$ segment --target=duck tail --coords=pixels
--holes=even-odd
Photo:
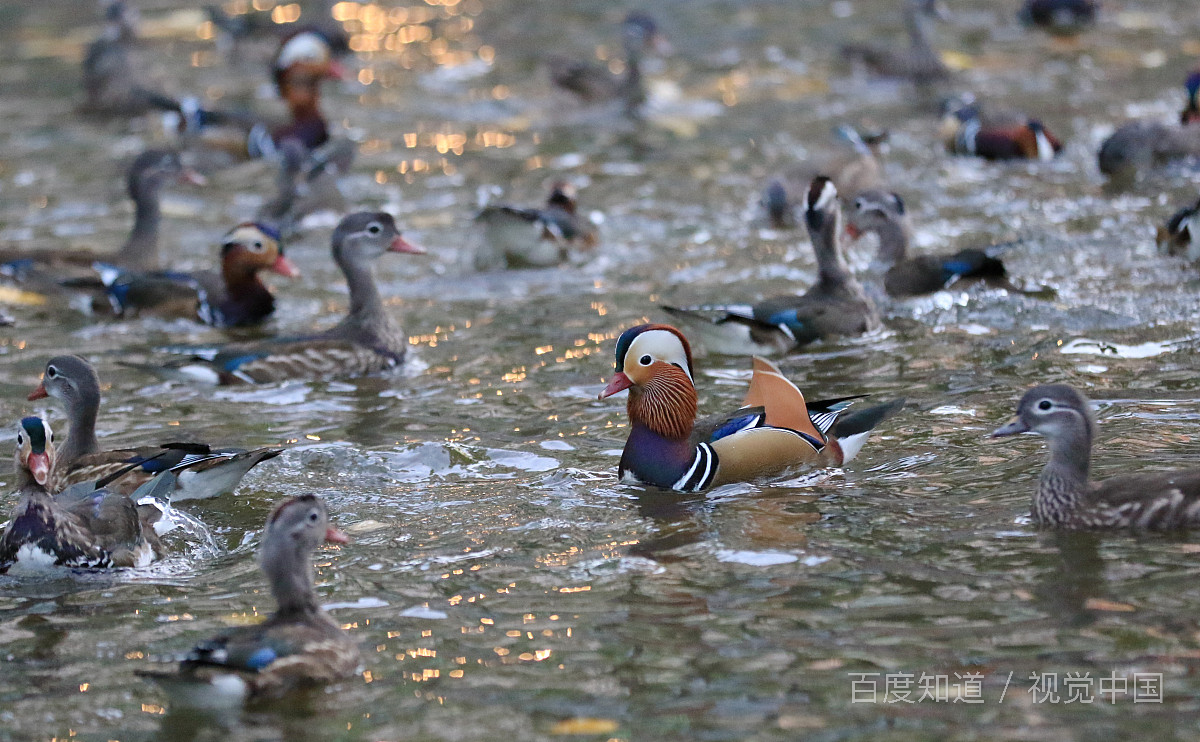
[[[858,411],[839,418],[832,427],[831,434],[837,439],[842,451],[842,464],[853,459],[863,447],[871,431],[883,421],[903,408],[906,402],[904,397],[891,402]]]

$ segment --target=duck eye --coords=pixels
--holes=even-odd
[[[263,250],[263,243],[260,241],[256,241],[252,243],[251,248],[253,251],[258,252]]]
[[[309,514],[308,520],[314,523],[319,520],[319,516],[317,512],[314,511]]]
[[[1050,410],[1053,406],[1053,403],[1047,399],[1043,399],[1038,403],[1037,408],[1044,411]]]
[[[47,377],[52,379],[58,377],[58,371],[53,365],[47,367],[46,373]]]
[[[854,208],[861,211],[865,205],[863,200],[860,198],[855,200],[854,204]]]
[[[367,228],[367,232],[371,235],[379,235],[382,231],[382,227],[377,223],[371,223]]]
[[[649,366],[653,360],[649,354],[645,354],[639,359],[639,363],[644,366]]]
[[[23,445],[24,440],[22,434],[18,432],[17,440],[18,446]]]

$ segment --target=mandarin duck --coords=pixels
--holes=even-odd
[[[1099,0],[1025,0],[1018,14],[1019,20],[1025,25],[1039,27],[1054,35],[1067,36],[1077,35],[1087,28],[1095,24],[1100,6]]]
[[[555,85],[574,94],[587,103],[617,100],[622,102],[625,113],[635,115],[647,99],[641,68],[643,57],[649,53],[664,55],[670,52],[670,46],[655,20],[645,12],[631,11],[621,24],[621,40],[625,58],[625,72],[621,75],[614,75],[607,67],[558,56],[551,57],[548,62],[551,79]]]
[[[1078,391],[1068,385],[1052,384],[1035,387],[1024,394],[1012,421],[992,433],[993,438],[1031,432],[1045,436],[1051,456],[1042,473],[1032,501],[1032,518],[1037,525],[1067,529],[1097,529],[1170,530],[1200,525],[1200,469],[1124,475],[1097,482],[1089,480],[1091,451],[1096,432],[1096,423],[1089,401]]]
[[[997,255],[1017,243],[1008,243],[987,248],[969,248],[950,254],[907,257],[912,234],[912,227],[900,195],[890,192],[869,190],[861,192],[850,207],[846,231],[855,239],[866,233],[875,233],[879,239],[878,260],[887,266],[883,281],[886,292],[893,297],[908,297],[934,293],[966,279],[978,279],[1003,288],[1015,289],[1007,278],[1006,270]]]
[[[846,44],[841,47],[842,56],[863,65],[872,72],[883,77],[909,80],[919,84],[924,84],[948,78],[950,73],[932,42],[932,20],[946,20],[946,11],[940,0],[905,0],[903,12],[905,27],[910,39],[910,47],[903,48],[877,43],[860,43]]]
[[[678,329],[665,325],[648,324],[627,329],[619,338],[616,349],[616,373],[599,396],[601,400],[628,388],[627,410],[631,428],[618,469],[619,479],[685,492],[695,492],[719,485],[771,477],[802,466],[839,467],[857,454],[871,429],[903,404],[903,400],[867,410],[840,421],[837,417],[852,397],[807,406],[801,392],[771,362],[755,357],[752,380],[742,408],[729,415],[696,425],[697,401],[689,342]]]
[[[338,324],[324,332],[308,336],[274,339],[253,343],[234,343],[214,349],[193,349],[200,354],[159,367],[138,366],[160,376],[219,384],[266,383],[304,379],[326,379],[366,375],[398,366],[404,360],[407,338],[387,313],[375,282],[373,272],[373,262],[387,252],[422,254],[424,249],[401,238],[392,215],[382,212],[359,212],[343,218],[332,234],[333,258],[347,279],[350,297],[349,314]]]
[[[101,264],[98,268],[114,313],[120,317],[151,315],[198,320],[210,326],[226,328],[258,325],[268,320],[275,308],[274,296],[259,277],[260,271],[268,270],[288,278],[299,277],[299,270],[284,254],[279,233],[266,225],[247,222],[236,227],[222,238],[220,256],[221,270],[195,273],[165,272],[135,272]]]
[[[136,501],[145,496],[145,490],[137,490],[133,497],[101,487],[88,486],[61,496],[52,496],[46,488],[56,464],[57,454],[51,427],[39,417],[25,417],[18,424],[15,460],[19,500],[0,539],[0,573],[43,570],[54,567],[79,568],[141,567],[165,554],[153,526],[140,516]],[[158,483],[149,483],[150,489]]]
[[[1050,162],[1062,149],[1063,145],[1040,121],[1014,112],[983,114],[972,95],[950,97],[943,102],[941,132],[947,151],[953,154],[981,157],[988,160],[1033,159]]]
[[[345,199],[338,186],[338,178],[348,172],[356,154],[356,144],[349,139],[335,139],[315,150],[309,150],[297,139],[287,139],[280,144],[278,154],[279,166],[276,195],[262,205],[256,213],[256,222],[273,227],[282,237],[290,237],[297,232],[304,217],[316,212],[328,210],[338,212],[344,211]]]
[[[576,189],[572,184],[560,180],[555,182],[543,208],[528,208],[502,204],[483,207],[474,220],[483,227],[483,244],[474,257],[476,269],[543,267],[558,265],[568,259],[572,246],[590,250],[596,244],[597,234],[594,225],[577,211]]]
[[[878,329],[881,323],[876,308],[847,266],[841,248],[841,214],[836,189],[829,179],[822,176],[813,180],[807,195],[805,221],[817,257],[818,281],[804,295],[775,297],[751,306],[713,306],[684,309],[664,306],[663,309],[696,333],[710,352],[731,355],[763,355],[784,353],[822,338],[858,335]]]
[[[1156,242],[1160,251],[1171,256],[1181,256],[1192,262],[1200,260],[1200,242],[1195,239],[1194,231],[1200,230],[1200,200],[1194,204],[1181,208],[1169,219],[1165,226],[1160,226],[1157,231]]]
[[[175,487],[170,496],[171,501],[210,498],[233,490],[248,471],[261,462],[278,456],[283,449],[261,448],[247,451],[243,449],[213,449],[204,444],[170,442],[161,446],[101,451],[96,437],[95,427],[100,401],[99,378],[92,364],[79,356],[65,355],[52,358],[47,362],[41,383],[28,396],[30,401],[50,397],[64,406],[68,424],[68,436],[59,453],[49,484],[51,492],[58,492],[73,484],[95,481],[119,471],[135,467],[111,485],[110,489],[126,494],[165,470],[177,473]]]
[[[160,260],[158,242],[161,213],[161,194],[167,184],[176,181],[204,184],[203,177],[183,166],[177,153],[164,150],[149,150],[139,155],[129,167],[127,175],[128,194],[135,204],[135,220],[128,239],[116,253],[106,256],[88,250],[0,251],[0,274],[39,289],[54,291],[69,288],[102,289],[93,264],[99,259],[127,269],[145,271],[158,269]]]
[[[1132,121],[1121,126],[1101,144],[1098,154],[1098,161],[1101,172],[1111,177],[1126,179],[1174,161],[1200,156],[1200,117],[1191,113],[1200,94],[1200,71],[1189,76],[1186,86],[1188,104],[1180,116],[1181,124],[1175,125],[1149,120]]]
[[[353,678],[358,672],[362,660],[356,642],[319,605],[314,581],[313,552],[323,543],[347,544],[347,536],[330,524],[324,500],[313,495],[301,495],[277,504],[268,517],[260,549],[260,564],[278,608],[264,623],[230,629],[196,645],[181,661],[176,672],[137,670],[138,675],[160,684],[175,706],[197,709],[237,708],[245,702],[282,697],[292,691]]]
[[[850,198],[864,189],[884,187],[884,175],[879,152],[890,134],[886,131],[863,134],[850,125],[839,125],[834,130],[837,139],[851,148],[851,153],[821,162],[811,162],[792,169],[769,183],[763,194],[762,202],[772,228],[789,228],[795,224],[795,210],[793,193],[805,193],[813,178],[821,174],[828,175],[843,198]]]

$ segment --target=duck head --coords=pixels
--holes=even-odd
[[[63,355],[51,358],[46,365],[41,383],[27,396],[30,401],[51,397],[63,403],[70,415],[72,411],[99,405],[100,391],[98,376],[92,364],[84,358],[74,355]]]
[[[319,610],[314,592],[311,560],[312,554],[319,545],[325,542],[341,544],[349,543],[348,537],[329,523],[328,514],[324,501],[313,495],[301,495],[282,502],[273,509],[268,518],[260,552],[260,564],[269,581],[281,613]]]
[[[425,254],[425,249],[403,238],[392,216],[385,212],[358,212],[344,217],[335,229],[332,240],[335,260],[344,265],[348,262],[359,263],[366,263],[388,252],[416,254]]]
[[[577,191],[575,187],[572,183],[562,180],[557,180],[552,183],[550,193],[547,199],[547,206],[559,208],[569,213],[575,214],[577,206]]]
[[[288,278],[298,278],[301,272],[284,254],[281,238],[278,231],[264,224],[248,222],[237,226],[224,236],[221,243],[221,258],[223,274],[227,282],[248,278],[261,270],[268,270]]]
[[[615,374],[598,398],[604,399],[628,388],[629,394],[627,409],[632,423],[641,424],[666,437],[675,439],[686,438],[691,432],[696,417],[697,399],[694,386],[692,356],[688,342],[679,330],[668,325],[644,324],[626,330],[618,339],[616,350]]]
[[[897,193],[873,189],[860,192],[852,204],[847,218],[846,231],[851,237],[856,239],[865,233],[882,231],[890,226],[903,222],[907,217],[904,201]]]
[[[638,57],[645,53],[653,53],[664,57],[673,51],[671,45],[659,28],[654,18],[645,12],[631,11],[624,19],[621,26],[622,36],[622,42],[626,55],[630,57]]]
[[[24,417],[17,426],[17,431],[15,461],[18,472],[24,472],[43,488],[47,483],[56,458],[53,433],[48,423],[38,417]]]
[[[183,164],[178,153],[170,150],[147,150],[139,155],[130,166],[127,172],[127,187],[129,195],[135,202],[147,198],[156,198],[164,186],[171,182],[185,182],[203,186],[206,181],[203,176]]]
[[[1085,446],[1088,451],[1095,434],[1096,425],[1089,400],[1071,386],[1060,384],[1039,385],[1024,394],[1018,406],[1016,415],[1009,423],[993,432],[990,437],[996,438],[1031,432],[1045,436],[1052,449],[1065,445]]]
[[[323,79],[344,79],[345,69],[335,57],[333,47],[327,37],[315,30],[306,29],[297,32],[283,40],[272,62],[272,71],[277,87],[282,95],[286,98],[285,89],[293,84],[316,85]]]

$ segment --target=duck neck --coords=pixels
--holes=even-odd
[[[661,364],[665,367],[660,369],[645,383],[630,389],[627,411],[631,422],[635,427],[639,425],[665,439],[687,442],[692,431],[697,411],[697,396],[691,380],[684,371],[676,366]]]
[[[879,241],[878,259],[886,264],[894,264],[905,259],[911,238],[911,229],[906,220],[887,219],[876,231]]]
[[[99,448],[95,432],[95,426],[99,404],[99,397],[81,391],[81,397],[68,407],[68,438],[59,451],[58,458],[61,463],[70,464],[80,457],[97,452]]]
[[[315,590],[313,573],[307,555],[298,553],[294,543],[285,543],[276,548],[269,547],[263,552],[262,567],[268,579],[271,591],[277,603],[276,616],[290,616],[314,614],[320,611]]]
[[[840,249],[839,236],[841,225],[840,215],[835,211],[825,215],[818,227],[810,230],[818,265],[818,285],[825,291],[834,290],[854,281]]]
[[[364,324],[370,324],[385,316],[383,302],[373,275],[373,266],[368,262],[343,258],[339,255],[338,264],[346,278],[350,296],[350,306],[348,319]]]
[[[624,79],[622,83],[622,92],[626,114],[635,114],[646,100],[646,96],[641,69],[641,56],[639,51],[633,50],[627,54],[626,63],[627,67]]]
[[[274,309],[274,296],[261,280],[257,269],[240,266],[223,265],[222,275],[226,291],[225,303],[244,308],[252,314],[269,314]]]
[[[134,193],[135,211],[135,219],[129,238],[120,252],[121,263],[126,267],[142,269],[151,269],[159,267],[158,244],[158,235],[161,218],[161,195],[156,183],[143,183],[138,185]]]
[[[1070,519],[1083,501],[1088,489],[1090,461],[1091,435],[1087,430],[1078,430],[1069,435],[1057,436],[1049,441],[1050,459],[1042,473],[1033,505],[1033,512],[1036,520],[1048,523],[1063,522]]]

